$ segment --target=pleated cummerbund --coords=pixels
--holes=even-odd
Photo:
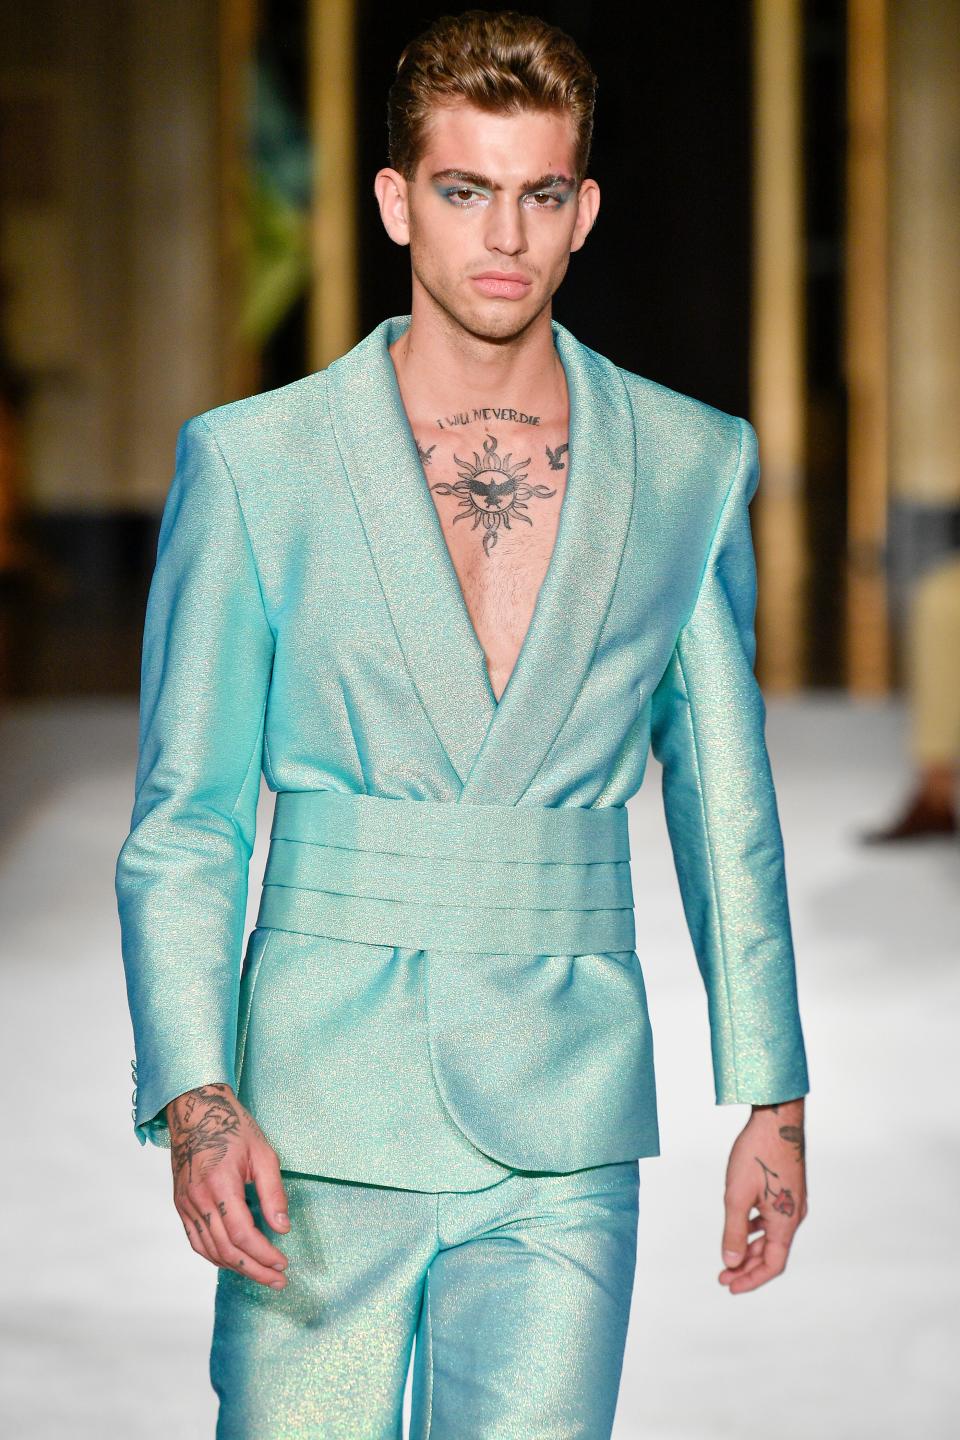
[[[576,955],[633,950],[636,936],[626,807],[605,808],[475,805],[316,790],[278,791],[257,926],[388,946],[495,954]]]

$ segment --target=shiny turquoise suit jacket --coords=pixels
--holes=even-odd
[[[635,933],[626,804],[641,786],[650,749],[661,763],[665,815],[687,924],[706,995],[716,1103],[774,1103],[808,1093],[780,822],[765,737],[765,704],[754,673],[756,570],[748,507],[759,480],[756,434],[749,423],[621,368],[551,321],[569,392],[568,480],[554,550],[514,672],[497,702],[405,414],[388,348],[411,320],[392,316],[324,370],[188,418],[180,430],[144,622],[139,747],[132,820],[115,867],[122,950],[134,1039],[134,1128],[139,1139],[169,1146],[165,1103],[204,1082],[230,1081],[288,1169],[429,1191],[481,1189],[513,1169],[563,1171],[660,1153],[652,1033]],[[257,925],[243,941],[261,773],[277,797]]]

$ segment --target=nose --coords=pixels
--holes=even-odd
[[[496,194],[488,211],[485,239],[488,249],[512,256],[522,253],[527,249],[523,214],[520,205],[511,200],[506,193]]]

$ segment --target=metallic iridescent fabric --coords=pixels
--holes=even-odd
[[[322,791],[278,793],[257,924],[267,928],[430,951],[436,965],[440,952],[454,952],[447,963],[463,967],[487,955],[623,952],[626,963],[636,939],[627,817],[625,807],[524,807],[399,800]]]
[[[415,1340],[409,1440],[464,1440],[468,1437],[577,1437],[581,1440],[609,1440],[617,1401],[636,1266],[639,1166],[637,1160],[560,1175],[508,1175],[480,1192],[435,1194],[285,1174],[292,1229],[277,1236],[264,1221],[253,1185],[246,1192],[256,1223],[288,1257],[287,1286],[276,1292],[231,1269],[219,1269],[209,1376],[219,1399],[216,1440],[399,1440],[410,1350]]]
[[[190,418],[181,429],[145,620],[136,800],[115,876],[136,1055],[135,1129],[139,1139],[170,1144],[162,1108],[171,1097],[207,1081],[231,1080],[290,1170],[432,1191],[482,1189],[514,1168],[565,1171],[659,1153],[652,1038],[639,956],[618,944],[586,953],[524,953],[500,933],[496,953],[437,948],[412,931],[358,939],[260,923],[242,948],[247,887],[261,770],[275,792],[333,791],[406,803],[528,808],[622,808],[641,785],[650,748],[664,765],[664,804],[685,912],[706,991],[717,1103],[771,1103],[808,1093],[778,811],[765,741],[765,705],[753,672],[756,575],[748,506],[759,480],[756,437],[750,424],[619,368],[552,322],[570,393],[569,473],[556,546],[518,662],[497,704],[399,395],[388,347],[410,320],[392,316],[323,372]],[[450,857],[442,900],[483,908],[492,882],[476,864]],[[345,886],[314,863],[307,888]]]

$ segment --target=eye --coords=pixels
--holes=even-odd
[[[476,191],[467,187],[458,187],[458,188],[446,190],[444,193],[445,197],[460,208],[464,208],[469,201],[470,197],[478,195]],[[460,198],[460,197],[467,197],[466,201]]]
[[[553,192],[535,192],[531,197],[536,201],[555,202],[553,207],[545,203],[533,205],[533,208],[556,208],[561,203],[561,197]]]

